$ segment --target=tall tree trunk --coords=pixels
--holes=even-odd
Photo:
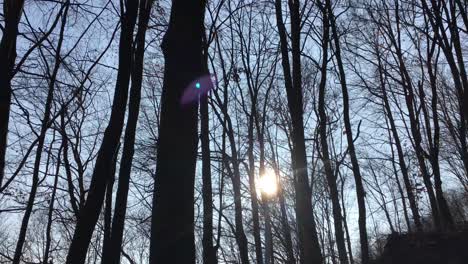
[[[234,195],[235,217],[235,231],[236,241],[239,247],[239,252],[241,259],[242,264],[249,264],[248,251],[248,242],[244,230],[242,213],[241,188],[241,182],[238,155],[237,149],[235,143],[232,124],[228,115],[226,119],[228,127],[227,133],[229,141],[231,148],[231,155],[233,171],[232,170],[231,175],[233,186]],[[229,169],[228,165],[227,167],[228,171]],[[225,116],[227,113],[225,111]]]
[[[203,210],[203,235],[202,239],[203,253],[203,264],[217,264],[216,249],[213,243],[213,204],[212,183],[211,179],[212,175],[211,170],[211,158],[209,133],[210,133],[209,119],[208,96],[200,98],[200,137],[202,153],[202,188]],[[207,62],[207,51],[205,49],[205,65]]]
[[[12,74],[15,63],[16,55],[16,45],[18,33],[18,26],[23,9],[24,0],[5,0],[3,3],[3,11],[4,25],[2,29],[2,37],[0,43],[0,125],[0,186],[1,188],[4,176],[7,141],[9,119],[11,99],[12,94],[11,83]]]
[[[467,139],[468,113],[468,81],[464,64],[462,51],[460,45],[460,39],[458,35],[457,19],[452,20],[448,19],[450,33],[451,33],[450,40],[447,35],[442,16],[441,4],[442,2],[431,1],[432,5],[430,8],[425,0],[421,1],[423,9],[427,16],[427,20],[432,28],[433,36],[426,35],[428,39],[434,39],[443,51],[452,76],[455,88],[457,93],[458,109],[461,120],[457,130],[460,142],[460,154],[465,167],[465,171],[468,179],[468,154]],[[455,59],[454,54],[457,58]]]
[[[427,47],[427,51],[428,57],[426,62],[427,70],[428,71],[432,96],[431,100],[432,122],[434,127],[432,136],[430,117],[425,102],[425,94],[423,86],[423,82],[419,84],[419,94],[421,102],[421,106],[425,119],[427,134],[430,150],[429,157],[434,178],[434,185],[441,218],[444,228],[453,229],[455,225],[446,200],[443,193],[440,166],[439,161],[440,139],[440,129],[438,107],[437,78],[437,59],[434,64],[434,66],[432,61],[435,50],[435,42],[433,44]]]
[[[235,232],[235,239],[239,249],[239,254],[241,259],[241,263],[245,264],[249,263],[248,250],[248,242],[244,230],[242,212],[243,210],[241,198],[241,179],[238,153],[234,136],[234,132],[232,122],[228,112],[228,74],[224,65],[224,61],[220,49],[218,49],[221,60],[221,66],[223,74],[223,100],[221,100],[215,89],[213,92],[221,106],[223,117],[221,117],[219,113],[215,112],[218,116],[218,118],[223,125],[223,154],[222,158],[223,164],[228,172],[232,181],[234,195],[235,227],[234,234]],[[231,155],[232,171],[229,165],[229,159],[224,151],[226,150],[225,141],[226,135],[228,139],[231,151]],[[219,40],[217,37],[217,43],[219,47]],[[230,60],[233,60],[232,56]],[[219,241],[217,245],[219,246]]]
[[[135,137],[140,106],[143,75],[144,56],[146,31],[147,29],[153,0],[140,0],[139,9],[138,28],[134,45],[134,58],[131,71],[131,81],[129,107],[124,139],[124,143],[119,171],[119,176],[117,192],[116,196],[114,214],[112,222],[111,240],[108,249],[103,251],[103,263],[108,264],[116,264],[120,263],[120,256],[123,238],[128,195],[132,164],[134,153]]]
[[[343,115],[349,154],[351,161],[356,187],[356,193],[358,204],[358,210],[359,214],[358,221],[360,238],[361,252],[361,262],[364,264],[369,264],[369,247],[367,234],[366,217],[365,194],[362,177],[360,170],[359,163],[357,159],[354,143],[349,110],[349,98],[345,72],[341,55],[340,39],[337,30],[336,22],[331,5],[328,5],[329,9],[330,23],[335,46],[335,54],[339,72],[340,82],[342,90],[343,106]],[[341,262],[344,263],[341,255],[346,253],[343,241],[343,248],[344,252],[339,252],[340,256]],[[340,245],[338,243],[338,249],[340,249]],[[338,239],[337,242],[341,243]]]
[[[71,208],[73,212],[75,217],[78,218],[80,209],[79,202],[75,196],[75,187],[73,183],[71,168],[70,161],[69,162],[68,152],[69,140],[66,129],[66,125],[65,116],[67,112],[67,107],[62,105],[63,109],[60,118],[60,132],[62,137],[63,147],[63,160],[64,166],[67,182],[67,189],[70,199]]]
[[[457,91],[459,107],[460,118],[466,121],[461,120],[461,125],[459,130],[462,149],[461,155],[466,168],[468,164],[466,146],[466,127],[468,124],[468,78],[466,72],[464,60],[458,31],[456,15],[456,9],[455,5],[451,0],[449,8],[445,2],[431,0],[431,8],[429,8],[426,0],[421,1],[424,10],[428,16],[428,20],[434,32],[434,39],[437,40],[444,54],[453,77],[454,85]],[[433,159],[438,155],[437,151],[432,150],[431,159],[431,164],[437,166],[432,170],[435,170],[434,179],[436,194],[435,199],[437,203],[439,212],[438,212],[440,219],[434,219],[439,228],[453,228],[453,221],[442,191],[440,175],[437,171],[440,171],[439,164],[435,164]],[[448,22],[448,27],[450,34],[450,40],[447,34],[444,24],[444,20],[442,14],[445,10]]]
[[[282,58],[282,63],[288,102],[288,106],[292,122],[293,161],[295,174],[296,210],[299,234],[301,262],[306,263],[323,263],[323,258],[320,249],[312,205],[310,198],[310,192],[308,180],[307,160],[304,134],[303,111],[302,84],[301,68],[300,27],[301,22],[300,15],[300,4],[298,0],[296,1],[289,0],[290,13],[291,17],[291,35],[292,61],[292,75],[289,61],[288,40],[286,29],[283,21],[282,0],[276,0],[275,4],[277,25],[280,37],[280,43]]]
[[[288,220],[288,216],[286,208],[286,204],[283,189],[281,188],[278,195],[279,197],[280,208],[281,214],[281,224],[285,242],[285,248],[286,252],[287,260],[286,264],[295,264],[296,260],[294,254],[293,245],[291,235],[291,230],[290,225]],[[276,170],[277,175],[279,175],[279,170]]]
[[[393,146],[393,142],[390,129],[388,129],[388,136],[390,141],[391,159],[393,172],[397,186],[402,202],[404,216],[407,228],[407,232],[412,233],[412,228],[408,213],[406,201],[403,189],[399,178],[398,171],[396,165],[395,154]],[[388,127],[388,120],[386,117],[387,129]]]
[[[133,33],[136,21],[138,5],[136,1],[121,1],[121,31],[119,47],[119,64],[112,108],[110,119],[103,138],[97,157],[86,201],[81,209],[67,257],[66,264],[84,264],[87,252],[93,232],[103,205],[106,186],[111,169],[109,165],[112,161],[117,150],[122,132],[127,103],[130,74],[132,59],[132,54]]]
[[[264,212],[265,222],[265,255],[264,260],[265,258],[265,264],[273,264],[274,262],[274,255],[273,257],[274,251],[273,243],[272,226],[271,215],[270,215],[269,198],[267,195],[263,194],[262,197],[262,207]]]
[[[112,224],[112,204],[113,188],[115,180],[115,173],[117,162],[118,153],[118,149],[117,149],[111,164],[108,164],[111,168],[109,172],[108,180],[106,188],[104,210],[104,220],[103,237],[102,254],[101,263],[105,263],[106,259],[104,258],[104,254],[109,251],[112,241],[111,235],[112,229],[111,230]],[[116,251],[119,252],[121,251]]]
[[[322,44],[322,52],[323,56],[322,61],[321,78],[319,86],[319,99],[318,103],[319,121],[319,131],[321,151],[320,157],[324,167],[332,204],[332,210],[334,222],[335,236],[340,262],[344,263],[348,263],[343,229],[341,224],[343,223],[338,191],[335,174],[331,163],[327,135],[327,116],[325,106],[326,80],[327,76],[328,45],[329,31],[329,22],[328,24],[329,9],[323,11],[324,13],[324,29]]]
[[[26,236],[30,217],[33,210],[36,195],[39,185],[39,176],[43,151],[47,130],[49,126],[49,123],[57,77],[58,72],[61,65],[61,52],[69,5],[69,2],[65,2],[66,6],[61,21],[61,26],[59,34],[59,37],[54,58],[54,65],[51,72],[46,73],[49,77],[48,82],[48,91],[45,104],[45,108],[41,126],[35,158],[32,179],[32,183],[26,208],[22,221],[12,264],[19,264],[21,260],[22,252]],[[41,54],[47,66],[47,70],[50,70],[46,61],[46,57],[41,50]]]
[[[198,138],[197,131],[198,116],[197,112],[198,101],[183,105],[181,101],[184,91],[197,88],[195,82],[207,74],[203,54],[204,23],[205,1],[189,1],[173,0],[169,25],[162,44],[165,62],[164,78],[158,146],[156,175],[153,202],[150,251],[150,263],[167,263],[182,264],[195,263],[194,224],[194,188]],[[212,85],[199,81],[204,85]]]
[[[274,264],[274,248],[273,241],[272,226],[269,203],[272,197],[269,197],[266,193],[262,193],[262,207],[264,214],[265,220],[265,251],[264,264]],[[260,125],[258,114],[256,110],[252,114],[255,116],[258,139],[259,143],[260,157],[259,161],[260,161],[259,173],[260,177],[265,176],[265,153],[264,130],[264,126],[265,118]]]
[[[338,170],[338,173],[340,176],[342,182],[341,186],[340,195],[341,203],[343,206],[343,225],[345,233],[346,238],[346,242],[348,249],[349,259],[351,264],[354,264],[354,259],[352,251],[351,241],[349,229],[347,221],[347,216],[345,203],[344,194],[344,180],[340,172]]]
[[[388,97],[386,87],[386,83],[384,77],[384,71],[381,59],[380,51],[376,45],[376,50],[378,66],[379,80],[380,85],[382,94],[382,98],[386,115],[389,121],[390,127],[397,150],[398,158],[398,164],[399,164],[406,190],[412,215],[417,231],[422,231],[422,225],[416,200],[413,188],[406,163],[402,145],[400,139],[397,129]]]
[[[263,260],[260,230],[259,217],[259,213],[258,196],[255,181],[255,173],[254,148],[254,117],[255,107],[253,102],[249,119],[248,128],[248,147],[247,154],[248,152],[249,172],[249,184],[251,196],[252,217],[253,227],[253,234],[254,238],[255,250],[257,264],[263,264]]]
[[[399,72],[403,89],[406,106],[408,110],[408,114],[410,121],[410,129],[414,142],[414,148],[419,167],[427,193],[429,198],[433,220],[437,229],[441,229],[440,215],[428,168],[425,162],[424,151],[422,147],[422,140],[419,117],[416,112],[415,107],[415,94],[412,79],[409,73],[404,60],[401,41],[400,22],[398,0],[395,0],[395,11],[396,29],[395,34],[391,25],[387,25],[388,30],[387,30],[389,39],[395,50],[395,55],[397,60]]]

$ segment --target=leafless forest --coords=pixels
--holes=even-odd
[[[461,0],[0,0],[0,263],[57,264],[64,263],[239,264],[377,264],[390,235],[441,233],[452,234],[468,228],[468,1]]]

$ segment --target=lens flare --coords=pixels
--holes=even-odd
[[[195,79],[191,82],[188,85],[185,89],[180,100],[182,105],[187,105],[198,101],[200,97],[205,96],[207,95],[209,91],[213,88],[215,83],[216,83],[216,79],[214,75],[207,74]]]
[[[271,197],[276,195],[278,191],[278,184],[276,175],[274,171],[270,169],[266,170],[265,170],[264,174],[259,177],[257,181],[258,188],[259,188],[262,193],[268,197]]]

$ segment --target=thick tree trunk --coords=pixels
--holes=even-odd
[[[115,179],[115,172],[117,163],[118,149],[117,149],[111,164],[108,165],[112,168],[109,172],[108,180],[106,188],[104,209],[103,238],[102,254],[101,263],[104,264],[106,260],[104,257],[106,252],[110,252],[109,251],[112,241],[111,234],[112,228],[111,230],[112,224],[112,210],[113,190]],[[119,252],[121,251],[116,251]]]
[[[12,92],[11,85],[11,79],[16,57],[16,46],[18,31],[18,26],[23,9],[24,0],[5,0],[3,3],[3,11],[4,25],[2,29],[3,34],[0,43],[0,125],[0,186],[1,188],[4,177],[5,164],[9,118]]]
[[[349,154],[351,161],[356,187],[356,193],[358,204],[358,210],[359,214],[358,221],[360,238],[361,252],[361,262],[364,264],[369,264],[369,247],[367,233],[366,217],[365,194],[362,177],[356,154],[350,118],[349,108],[349,98],[345,72],[341,55],[340,39],[337,30],[336,21],[331,6],[329,5],[329,9],[330,23],[335,46],[335,55],[339,71],[340,82],[342,90],[343,106],[343,115]],[[337,240],[341,263],[345,263],[346,250],[344,243],[340,246],[341,242],[341,237]]]
[[[88,194],[86,201],[81,209],[67,258],[66,264],[84,264],[87,252],[93,232],[103,205],[106,186],[111,169],[109,165],[112,161],[117,150],[122,132],[127,103],[132,57],[133,30],[135,26],[138,6],[136,1],[129,0],[125,2],[125,7],[121,5],[121,31],[119,47],[119,65],[115,90],[110,120],[106,129],[104,135],[97,157]]]
[[[183,93],[189,89],[196,89],[195,84],[196,80],[207,74],[203,57],[204,15],[205,9],[205,1],[189,1],[173,0],[169,25],[163,40],[162,47],[165,59],[164,81],[161,102],[162,101],[155,185],[153,196],[153,207],[150,249],[150,263],[166,264],[182,264],[195,263],[194,224],[194,187],[198,137],[197,130],[198,116],[197,112],[198,102],[182,104],[181,100]]]
[[[295,183],[297,224],[298,222],[301,261],[304,263],[323,263],[323,258],[320,249],[310,195],[307,168],[307,160],[304,136],[303,110],[302,91],[300,36],[300,6],[299,1],[295,1],[289,0],[291,19],[291,24],[292,70],[292,75],[289,61],[288,40],[285,26],[283,21],[282,6],[281,0],[276,0],[275,3],[277,26],[279,31],[283,70],[288,101],[288,105],[292,121],[293,162],[295,166],[294,171],[296,176]]]

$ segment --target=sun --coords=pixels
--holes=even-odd
[[[278,184],[276,175],[274,171],[270,169],[268,169],[258,178],[257,183],[257,185],[262,194],[263,194],[269,197],[275,196],[278,191]]]

